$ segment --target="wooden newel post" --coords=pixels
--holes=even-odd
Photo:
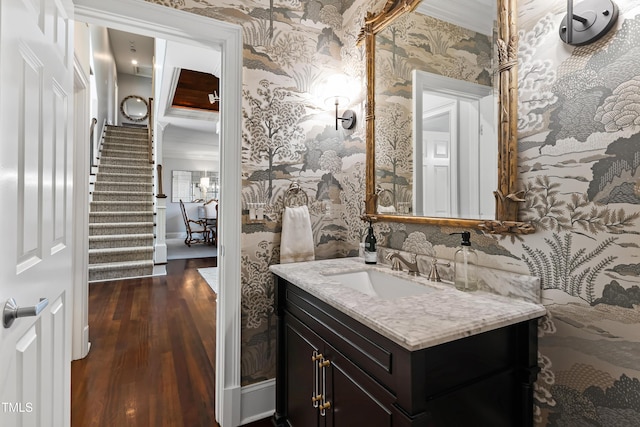
[[[163,189],[163,182],[162,165],[158,163],[157,168],[158,188],[158,193],[156,197],[159,198],[165,198],[168,197],[164,194]]]

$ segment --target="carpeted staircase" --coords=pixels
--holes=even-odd
[[[152,275],[154,261],[153,167],[148,160],[147,128],[107,126],[90,206],[89,233],[89,281],[99,281]]]

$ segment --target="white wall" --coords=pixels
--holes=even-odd
[[[74,54],[78,60],[79,63],[86,76],[90,76],[90,33],[88,24],[79,22],[75,22],[74,27]]]
[[[118,81],[118,108],[124,98],[130,95],[136,95],[148,100],[152,95],[152,80],[151,78],[122,73],[118,73],[117,77]],[[144,121],[135,122],[126,118],[119,110],[118,117],[118,124],[133,123],[143,125],[148,125],[148,119],[142,120]]]
[[[102,125],[106,118],[107,124],[115,124],[116,120],[114,114],[116,103],[117,74],[115,60],[113,55],[108,33],[107,28],[94,25],[89,25],[93,55],[94,72],[96,83],[98,106],[96,117],[98,121],[98,131],[102,130]]]
[[[185,235],[185,227],[178,202],[172,202],[172,192],[171,179],[173,170],[200,171],[211,171],[218,170],[217,162],[203,159],[179,159],[164,156],[163,161],[163,186],[164,192],[167,196],[166,221],[166,232],[167,238],[177,237]],[[193,219],[197,219],[197,208],[202,203],[184,203],[188,216]]]

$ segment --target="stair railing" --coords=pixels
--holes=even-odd
[[[95,127],[97,123],[97,117],[96,119],[95,117],[91,119],[90,132],[89,143],[90,141],[90,149],[89,151],[90,159],[89,163],[90,167],[90,172],[92,168],[96,166],[94,162],[95,159],[94,154],[94,135]]]
[[[154,121],[153,113],[154,109],[153,102],[153,98],[149,98],[149,106],[148,129],[148,146],[149,164],[154,164],[153,157],[153,119]]]

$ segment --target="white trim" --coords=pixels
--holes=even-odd
[[[259,420],[272,416],[275,411],[275,390],[276,388],[275,379],[271,379],[262,382],[242,387],[241,392],[241,425],[247,424]]]
[[[234,427],[240,424],[240,296],[241,212],[240,207],[241,177],[238,171],[241,167],[241,99],[242,77],[242,30],[240,26],[159,5],[137,0],[75,0],[75,19],[124,31],[216,49],[222,52],[222,75],[220,91],[222,129],[220,153],[221,158],[220,169],[221,182],[219,219],[220,223],[218,264],[220,268],[220,293],[218,299],[216,345],[216,415],[218,423],[225,427]]]
[[[432,17],[485,35],[492,36],[497,15],[497,3],[495,0],[486,2],[475,0],[455,0],[457,1],[441,2],[436,1],[422,2],[415,10],[424,15]]]
[[[73,230],[73,296],[72,334],[71,339],[72,345],[71,354],[72,360],[82,359],[87,355],[89,348],[88,306],[86,302],[88,298],[88,246],[89,184],[88,143],[90,139],[89,104],[90,100],[89,85],[89,79],[78,58],[74,53],[73,63],[74,73],[74,132],[73,183],[73,224],[83,224],[82,228],[76,226]]]

